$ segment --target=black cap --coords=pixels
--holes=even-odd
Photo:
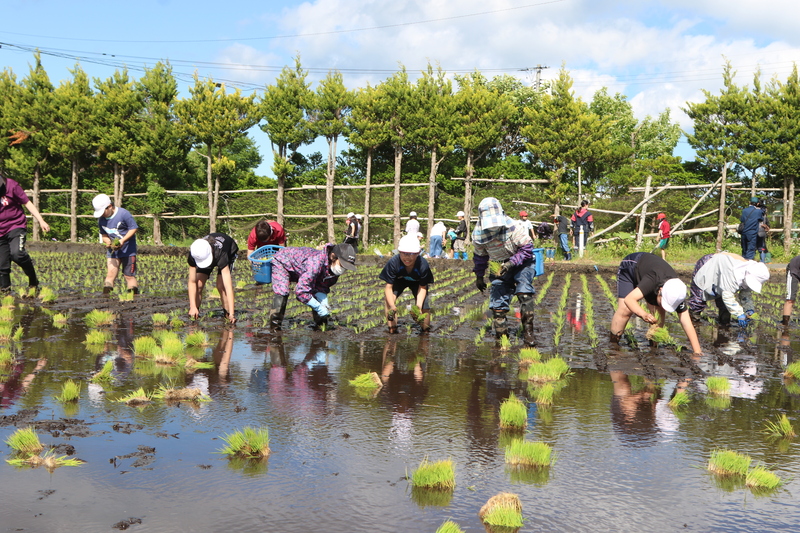
[[[334,246],[332,251],[335,253],[341,264],[346,270],[355,270],[356,268],[355,264],[356,258],[355,251],[351,244],[343,243]]]

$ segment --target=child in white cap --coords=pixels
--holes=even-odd
[[[189,317],[196,320],[199,316],[199,310],[205,285],[214,269],[218,269],[216,284],[220,297],[227,321],[233,325],[236,321],[234,303],[234,292],[232,274],[239,247],[233,238],[223,233],[212,233],[202,238],[195,240],[191,246],[187,260],[189,267],[188,292],[189,300]]]
[[[384,267],[379,276],[386,284],[384,290],[385,315],[390,333],[397,333],[397,314],[396,301],[400,294],[407,288],[412,292],[417,307],[422,312],[421,323],[422,331],[427,332],[430,328],[430,307],[428,295],[428,286],[435,281],[426,258],[421,257],[421,247],[418,239],[413,235],[406,235],[400,239],[398,246],[398,254],[393,256]]]

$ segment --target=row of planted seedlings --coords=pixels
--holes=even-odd
[[[567,273],[565,276],[559,301],[556,306],[555,313],[551,315],[554,323],[553,346],[558,348],[563,333],[566,320],[566,311],[568,304],[569,292],[571,284],[571,273]]]
[[[583,294],[583,302],[585,311],[586,329],[592,349],[596,349],[599,343],[599,339],[595,322],[594,311],[594,304],[593,295],[589,287],[588,277],[584,274],[581,274],[581,279]]]

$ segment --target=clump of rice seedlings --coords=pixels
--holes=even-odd
[[[492,275],[497,276],[500,272],[502,265],[502,263],[495,261],[490,261],[488,265],[489,270]]]
[[[746,476],[752,459],[747,455],[741,454],[731,450],[723,449],[714,449],[711,453],[707,468],[711,472],[718,475],[733,475]]]
[[[731,405],[732,401],[730,395],[713,395],[705,397],[705,404],[714,409],[721,410],[728,409]]]
[[[660,345],[665,346],[678,346],[678,343],[665,327],[657,327],[657,326],[648,330],[647,338]]]
[[[34,468],[43,466],[50,471],[62,466],[79,466],[84,462],[79,459],[71,458],[64,456],[56,456],[54,450],[50,450],[43,455],[34,455],[23,458],[19,457],[11,459],[7,459],[7,463],[16,466],[29,466]]]
[[[176,388],[172,385],[174,384],[166,385],[161,384],[153,393],[151,398],[168,401],[186,401],[207,402],[212,401],[210,397],[203,394],[201,390],[196,388],[180,387]]]
[[[75,402],[79,399],[82,386],[81,382],[76,382],[70,379],[62,384],[61,394],[54,397],[57,401],[65,403],[70,402]]]
[[[246,280],[239,280],[236,284],[236,289],[244,289],[247,285],[248,284]]]
[[[491,526],[495,526],[513,528],[519,528],[523,526],[522,509],[522,505],[518,495],[510,493],[499,493],[489,499],[479,511],[479,516],[484,523]]]
[[[480,333],[477,333],[474,339],[474,343],[477,347],[478,346],[482,345],[484,341],[484,336],[483,332],[478,332]]]
[[[165,326],[169,321],[169,316],[164,313],[154,313],[151,318],[153,325],[157,327],[161,326]]]
[[[253,428],[248,426],[239,431],[226,435],[220,438],[227,444],[218,452],[226,455],[247,458],[264,458],[268,457],[270,453],[269,442],[269,433],[267,427]]]
[[[124,403],[128,405],[142,405],[151,402],[150,394],[149,396],[144,389],[140,387],[139,389],[121,397],[116,400],[117,402]]]
[[[500,350],[502,352],[506,352],[510,350],[511,346],[511,342],[508,336],[506,335],[502,335],[499,340]]]
[[[9,322],[13,321],[14,317],[14,311],[12,307],[2,306],[0,309],[0,321],[5,322]]]
[[[180,336],[176,332],[165,330],[157,330],[152,332],[152,337],[156,340],[159,345],[163,345],[167,339],[176,339],[180,340]]]
[[[49,287],[42,287],[39,291],[39,298],[42,303],[51,303],[57,301],[57,296],[53,290]],[[35,290],[34,293],[29,295],[31,297],[35,296]]]
[[[116,320],[116,315],[112,312],[96,309],[94,309],[85,315],[84,321],[88,328],[93,328],[110,325]]]
[[[536,467],[545,467],[552,465],[552,448],[547,443],[541,442],[532,442],[521,439],[516,439],[505,449],[505,463],[513,465]]]
[[[688,392],[684,390],[678,392],[670,399],[668,403],[669,407],[675,409],[686,405],[690,402],[690,398]]]
[[[68,315],[61,313],[56,313],[52,315],[52,320],[53,326],[58,328],[62,328],[66,327],[68,319]]]
[[[533,392],[535,402],[539,405],[552,405],[555,392],[554,386],[550,383],[546,383],[538,387],[534,388]]]
[[[453,490],[455,487],[455,475],[453,461],[449,459],[433,462],[429,462],[426,456],[422,461],[419,466],[412,474],[410,478],[411,483],[415,487],[439,490]]]
[[[112,336],[110,332],[106,330],[97,330],[93,329],[88,331],[85,339],[84,344],[88,344],[101,345],[111,340]]]
[[[507,399],[501,403],[499,412],[500,424],[500,428],[505,428],[524,429],[527,424],[527,409],[525,403],[519,399],[512,393]]]
[[[153,356],[158,345],[155,338],[148,336],[141,336],[143,337],[138,337],[133,340],[133,349],[135,354],[139,356],[148,357]]]
[[[721,376],[711,376],[706,379],[706,386],[709,392],[713,394],[720,395],[726,395],[730,393],[731,386],[729,381],[727,377]]]
[[[363,373],[357,376],[353,379],[349,381],[350,385],[359,389],[369,391],[377,390],[382,387],[382,383],[378,374],[374,372],[366,372],[368,373]]]
[[[789,439],[796,436],[794,429],[786,414],[782,414],[777,422],[767,421],[765,424],[764,432],[768,434],[769,436],[774,438]]]
[[[0,322],[0,341],[17,340],[21,337],[22,328],[15,328],[13,324]]]
[[[543,363],[535,363],[530,365],[528,379],[534,381],[546,382],[547,381],[556,381],[569,374],[569,364],[562,358],[557,356],[549,359]]]
[[[527,366],[535,362],[541,361],[542,356],[540,352],[535,348],[521,348],[518,354],[517,358],[519,362],[519,366],[522,367]]]
[[[784,376],[794,379],[800,378],[800,361],[795,361],[787,366],[784,373]]]
[[[192,357],[187,357],[184,362],[184,367],[188,370],[211,369],[215,368],[215,363],[212,361],[200,361]]]
[[[33,427],[28,427],[17,430],[6,439],[5,443],[19,456],[26,457],[39,454],[44,448],[41,443],[38,436]]]
[[[758,465],[747,473],[745,482],[746,486],[753,489],[774,490],[782,485],[782,479],[774,473],[762,465]]]
[[[191,333],[186,336],[184,342],[187,347],[203,346],[207,346],[209,343],[209,339],[207,333],[203,331],[196,331]]]
[[[0,367],[6,366],[11,364],[14,360],[14,356],[10,350],[6,347],[0,347]]]
[[[120,302],[134,301],[134,293],[130,291],[123,291],[125,292],[120,293],[118,298]]]
[[[435,533],[464,533],[464,530],[460,528],[458,524],[450,520],[448,520],[443,523],[437,529]]]
[[[2,305],[2,307],[13,308],[15,304],[15,299],[13,295],[6,295],[8,296],[4,296],[0,302],[0,305]]]
[[[180,318],[176,317],[171,319],[170,323],[170,327],[174,329],[178,329],[184,327],[185,325],[185,321]]]
[[[102,384],[111,384],[114,380],[112,373],[114,366],[114,359],[108,359],[104,364],[102,369],[93,376],[90,381],[93,383]]]

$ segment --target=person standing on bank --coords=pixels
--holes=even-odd
[[[267,245],[285,246],[287,241],[286,237],[286,233],[283,227],[278,222],[262,219],[255,226],[251,231],[247,239],[248,257],[257,249]]]
[[[519,212],[520,219],[521,223],[529,233],[531,237],[532,241],[536,238],[532,222],[529,220],[527,211],[523,211],[525,210]]]
[[[658,224],[659,242],[658,247],[660,250],[662,259],[666,260],[666,249],[668,245],[670,237],[670,225],[664,213],[658,213],[657,218]]]
[[[358,242],[360,235],[360,225],[356,217],[355,213],[351,212],[347,216],[347,225],[346,227],[344,243],[351,245],[357,254],[358,248]]]
[[[742,256],[746,259],[754,260],[756,249],[756,245],[758,230],[764,218],[764,212],[757,205],[759,201],[757,197],[750,198],[750,205],[743,210],[740,219],[741,224],[739,225],[741,240]]]
[[[458,217],[459,223],[455,230],[456,236],[453,246],[454,254],[454,259],[458,259],[460,258],[466,261],[468,259],[466,249],[466,245],[465,238],[466,240],[467,229],[465,217],[465,213],[463,211],[459,211],[456,216]]]
[[[204,288],[214,269],[218,270],[216,284],[227,322],[232,324],[236,322],[234,303],[234,291],[232,274],[239,247],[233,238],[223,233],[212,233],[202,238],[195,240],[191,246],[187,260],[189,267],[188,287],[189,305],[189,316],[193,319],[199,318],[199,311]]]
[[[417,239],[412,236],[408,235],[401,238],[398,247],[398,254],[393,256],[384,267],[379,276],[382,281],[386,282],[384,289],[384,297],[385,315],[390,333],[397,333],[397,311],[396,302],[401,293],[408,287],[414,297],[416,306],[420,311],[422,316],[413,317],[421,324],[423,333],[427,333],[430,329],[430,307],[428,295],[428,286],[434,282],[434,278],[426,259],[420,256],[421,248]]]
[[[28,277],[29,287],[38,287],[39,282],[33,262],[25,247],[27,232],[27,221],[22,207],[25,207],[39,224],[45,234],[49,231],[50,227],[43,219],[37,208],[30,200],[20,185],[14,180],[0,175],[0,291],[5,292],[9,291],[11,286],[11,262],[17,263]]]
[[[417,218],[417,214],[414,210],[409,213],[409,219],[406,224],[405,229],[406,234],[416,236],[420,231],[420,224]]]
[[[571,218],[576,249],[577,247],[580,251],[581,245],[585,250],[588,238],[594,231],[594,226],[593,215],[588,209],[588,201],[584,200],[581,203],[581,207],[575,211]],[[581,236],[581,228],[583,228],[583,239],[582,243],[580,242]]]
[[[498,272],[490,275],[490,308],[493,313],[493,321],[496,339],[508,334],[507,316],[512,296],[516,294],[519,302],[525,344],[529,346],[535,345],[534,329],[534,293],[535,262],[531,237],[523,226],[506,216],[499,201],[495,198],[489,197],[481,201],[478,207],[479,220],[472,234],[474,250],[473,259],[476,278],[476,286],[482,293],[487,287],[484,276],[490,261],[502,263]]]
[[[432,258],[436,258],[445,257],[444,250],[444,240],[447,229],[443,222],[439,221],[431,228],[431,232],[429,244],[429,256]]]
[[[569,224],[569,220],[563,215],[553,214],[552,216],[557,229],[556,228],[557,239],[564,255],[565,260],[570,261],[572,257],[569,241],[569,237],[572,231]]]
[[[105,194],[99,194],[93,198],[94,217],[98,219],[99,232],[102,240],[106,245],[107,273],[104,283],[103,294],[111,293],[118,273],[121,268],[129,292],[138,294],[139,290],[136,275],[137,269],[136,265],[137,249],[136,234],[138,230],[138,226],[130,212],[123,208],[114,206],[109,196]]]

